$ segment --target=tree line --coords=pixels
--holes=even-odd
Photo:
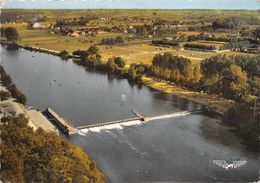
[[[226,37],[216,37],[213,35],[212,37],[208,37],[208,36],[203,34],[202,32],[201,34],[195,35],[189,35],[188,37],[188,41],[196,41],[203,40],[212,41],[225,42],[229,42],[230,40],[230,38]]]
[[[1,179],[5,182],[17,182],[21,183],[28,182],[33,182],[46,183],[51,182],[56,183],[61,182],[90,183],[88,182],[99,183],[104,183],[104,175],[100,172],[95,163],[89,159],[82,149],[62,139],[53,132],[47,132],[40,128],[35,131],[30,127],[28,125],[28,119],[23,115],[21,114],[16,117],[5,117],[1,119],[0,129],[1,131],[1,142],[0,146],[1,152]]]
[[[1,81],[4,86],[6,86],[7,90],[11,93],[11,96],[17,100],[17,102],[24,104],[26,104],[27,100],[26,96],[20,91],[18,90],[16,86],[13,82],[10,76],[7,74],[2,66],[0,66],[0,69]]]
[[[161,39],[163,40],[152,40],[152,44],[155,45],[162,45],[175,46],[179,46],[179,43],[177,41],[173,40]]]
[[[89,22],[91,18],[89,17],[84,17],[82,16],[78,18],[75,17],[71,20],[63,20],[65,19],[56,20],[56,25],[55,23],[54,27],[60,27],[61,29],[66,26],[85,26],[88,22],[89,24]]]
[[[175,56],[170,53],[164,53],[163,55],[159,54],[155,55],[153,59],[152,64],[149,69],[148,73],[153,76],[156,77],[181,84],[189,85],[192,83],[197,83],[200,79],[201,76],[200,71],[199,65],[196,65],[192,64],[191,60],[188,59],[183,57]]]
[[[105,45],[110,45],[124,43],[124,41],[122,37],[120,36],[113,38],[103,38],[100,43],[100,44]]]
[[[255,116],[253,110],[256,100],[256,109],[260,108],[260,56],[223,56],[219,55],[204,59],[200,64],[192,64],[191,60],[182,57],[174,56],[169,53],[165,53],[164,55],[159,54],[154,57],[153,61],[146,74],[165,80],[170,81],[198,92],[203,91],[209,93],[214,93],[229,99],[235,100],[237,104],[228,111],[228,113],[223,117],[226,122],[236,128],[236,133],[245,141],[249,149],[255,151],[259,151],[258,145],[259,143],[259,129],[260,111],[257,110]]]
[[[193,49],[206,50],[210,50],[210,51],[218,49],[215,47],[217,46],[209,45],[195,44],[194,44],[187,43],[182,46],[187,49],[188,48],[189,49]]]
[[[223,56],[215,56],[210,58],[207,58],[201,62],[201,68],[202,74],[204,79],[202,81],[204,85],[204,90],[215,93],[220,94],[228,98],[239,101],[243,101],[245,102],[250,101],[251,96],[260,96],[260,56],[229,56],[231,57]]]

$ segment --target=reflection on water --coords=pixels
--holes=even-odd
[[[239,139],[231,133],[225,133],[226,127],[219,125],[219,119],[212,115],[200,114],[192,114],[176,118],[158,119],[147,123],[137,124],[108,129],[98,129],[93,131],[83,132],[79,135],[68,137],[68,140],[80,146],[87,151],[106,175],[108,180],[114,183],[152,181],[227,181],[252,181],[257,179],[259,166],[256,154],[251,154],[245,151],[242,146],[228,146]],[[189,101],[150,89],[144,86],[141,88],[131,84],[126,80],[117,79],[110,75],[90,71],[75,64],[70,60],[63,62],[58,57],[24,50],[20,50],[9,52],[2,48],[2,59],[1,63],[21,91],[27,96],[29,105],[42,110],[48,107],[52,108],[75,125],[79,126],[132,117],[132,108],[138,112],[149,116],[195,109],[199,109],[201,106]],[[241,172],[231,171],[223,171],[216,173],[217,169],[212,170],[211,162],[215,159],[235,159],[247,159],[247,164],[238,170]],[[225,143],[228,138],[229,142]]]

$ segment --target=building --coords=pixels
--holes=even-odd
[[[37,22],[33,24],[32,27],[34,29],[41,29],[46,27],[42,25],[41,24]]]

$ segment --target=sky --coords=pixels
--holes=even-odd
[[[2,8],[11,8],[34,9],[102,9],[100,8],[107,9],[256,9],[260,10],[260,0],[0,0]]]

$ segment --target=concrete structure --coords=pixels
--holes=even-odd
[[[50,121],[54,124],[57,125],[57,126],[62,132],[67,134],[70,135],[77,134],[78,132],[77,128],[76,128],[67,120],[63,118],[59,115],[53,110],[51,108],[47,108],[43,113],[49,120]]]
[[[47,119],[41,112],[34,110],[27,110],[26,114],[33,123],[34,124],[38,127],[36,128],[41,128],[45,130],[46,131],[58,132],[57,128],[51,123]]]
[[[79,127],[76,128],[79,130],[84,130],[93,128],[109,126],[109,125],[122,124],[122,125],[126,124],[130,122],[139,121],[146,122],[159,119],[175,117],[184,116],[189,114],[193,114],[203,112],[207,110],[208,109],[203,108],[203,109],[194,110],[190,111],[184,111],[172,113],[167,114],[157,115],[149,117],[148,117],[141,115],[135,111],[133,109],[132,112],[138,117],[132,118],[119,120],[115,121],[100,123],[91,125],[87,125]]]

